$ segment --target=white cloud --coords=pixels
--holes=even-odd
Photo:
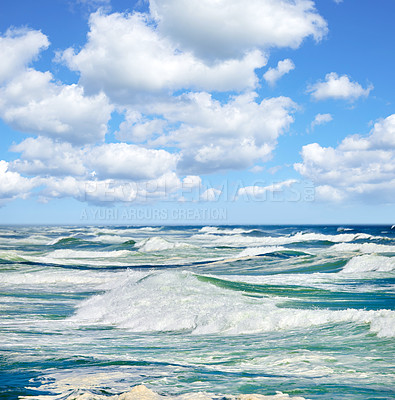
[[[263,77],[270,85],[274,85],[278,79],[279,79],[284,75],[288,73],[295,68],[295,66],[291,59],[285,59],[283,60],[278,62],[277,67],[275,68],[270,68],[263,76]]]
[[[256,173],[262,172],[264,169],[264,167],[259,165],[256,165],[250,169],[251,172]]]
[[[294,168],[302,175],[313,181],[316,185],[316,192],[317,198],[340,201],[347,199],[357,199],[365,201],[384,202],[394,203],[395,193],[395,113],[385,119],[377,122],[369,135],[364,137],[356,135],[346,137],[338,147],[322,147],[318,144],[314,143],[304,146],[302,150],[303,162],[295,164]]]
[[[181,181],[174,172],[170,172],[163,175],[155,179],[137,182],[125,180],[103,179],[104,180],[80,179],[70,176],[62,178],[52,177],[41,179],[41,184],[45,186],[41,193],[42,200],[46,201],[56,198],[65,198],[70,197],[80,201],[84,201],[96,204],[110,204],[122,202],[138,202],[142,203],[169,198],[177,192],[181,187]]]
[[[195,175],[187,175],[183,180],[183,188],[189,189],[188,188],[194,189],[192,188],[197,188],[201,187],[202,181],[200,177]]]
[[[157,21],[161,33],[171,38],[185,49],[190,50],[200,57],[212,59],[241,57],[248,50],[258,48],[283,47],[298,48],[305,37],[313,36],[315,40],[320,40],[327,31],[326,21],[316,12],[313,1],[307,0],[215,0],[150,0],[150,7],[151,13]]]
[[[30,133],[35,133],[79,144],[90,143],[103,140],[107,130],[107,123],[110,118],[113,109],[105,95],[101,93],[94,96],[85,96],[83,88],[77,85],[64,85],[53,82],[53,75],[49,72],[40,72],[32,69],[28,69],[18,75],[4,87],[0,89],[0,115],[6,123],[10,124],[14,129]]]
[[[10,171],[8,170],[9,163],[3,160],[0,160],[0,207],[9,201],[14,200],[18,198],[24,198],[28,197],[30,192],[37,184],[37,179],[29,179],[21,176],[19,173]]]
[[[285,181],[276,183],[266,186],[262,186],[256,185],[243,187],[239,189],[237,193],[237,198],[242,196],[250,200],[260,198],[270,192],[272,193],[281,191],[285,188],[290,186],[298,182],[298,180],[290,179]]]
[[[36,138],[27,138],[22,142],[11,147],[10,150],[14,152],[22,152],[21,158],[9,163],[12,170],[29,175],[52,175],[56,176],[73,175],[80,176],[86,174],[86,169],[83,163],[83,151],[72,147],[69,143],[54,141],[48,138],[40,137]]]
[[[175,102],[156,103],[148,105],[152,113],[163,115],[170,125],[175,124],[174,128],[169,130],[168,134],[155,140],[151,144],[157,146],[178,146],[181,150],[181,159],[177,167],[183,171],[198,173],[203,173],[229,169],[238,169],[252,166],[256,160],[267,160],[275,146],[277,139],[289,126],[294,121],[291,114],[295,108],[295,104],[289,98],[283,97],[264,99],[259,103],[255,103],[256,93],[249,93],[232,97],[228,102],[223,104],[217,100],[213,99],[209,93],[188,93],[178,97]]]
[[[347,75],[337,76],[339,75],[333,72],[325,75],[325,81],[317,83],[308,88],[308,91],[315,100],[337,99],[350,100],[355,100],[361,97],[367,97],[374,86],[371,85],[365,89],[357,82],[352,82]]]
[[[324,124],[329,122],[333,120],[333,119],[332,115],[328,113],[324,114],[320,114],[320,113],[316,115],[314,119],[311,123],[311,129],[314,129],[315,127],[315,126]]]
[[[113,99],[121,103],[136,101],[142,93],[153,93],[173,91],[187,88],[224,91],[233,90],[241,90],[256,87],[257,79],[254,70],[266,65],[266,59],[259,50],[252,50],[239,59],[232,59],[215,63],[206,63],[197,58],[191,52],[182,52],[168,39],[159,35],[149,23],[147,16],[140,14],[125,15],[116,13],[107,16],[98,12],[90,16],[90,31],[87,44],[76,55],[73,49],[68,49],[63,53],[62,58],[72,70],[79,71],[81,75],[80,83],[91,93],[103,90]]]
[[[326,31],[326,22],[319,16],[311,0],[234,0],[202,1],[152,0],[150,6],[155,19],[147,14],[105,14],[99,11],[91,15],[87,43],[78,50],[69,49],[58,55],[71,69],[80,73],[80,83],[69,85],[56,81],[51,72],[39,72],[30,65],[49,44],[48,38],[39,31],[10,29],[0,41],[0,71],[0,117],[14,129],[34,135],[11,147],[11,151],[20,153],[19,159],[0,165],[0,202],[27,196],[35,186],[40,186],[42,199],[70,197],[83,201],[96,202],[141,201],[162,198],[182,190],[202,188],[202,180],[197,174],[244,168],[269,159],[280,135],[289,128],[296,105],[287,97],[270,98],[257,101],[258,95],[253,91],[259,83],[255,70],[266,65],[266,50],[272,47],[298,47],[305,37],[311,36],[319,41]],[[113,110],[126,114],[115,135],[118,140],[132,143],[103,143]],[[287,59],[279,62],[269,81],[273,82],[294,67],[292,61]],[[202,200],[214,201],[222,192],[212,187],[203,193]],[[110,4],[109,0],[77,0],[88,5]],[[229,91],[233,94],[217,100],[211,91]]]
[[[222,192],[221,190],[213,188],[209,188],[201,194],[200,199],[204,201],[211,202],[218,201],[219,198]]]
[[[117,139],[121,141],[127,141],[140,143],[150,139],[155,136],[160,136],[164,133],[164,129],[166,125],[166,120],[156,118],[152,119],[145,118],[140,112],[135,111],[135,109],[126,110],[125,121],[120,124],[119,129],[116,134]]]
[[[136,181],[157,178],[170,171],[175,169],[178,155],[170,153],[164,150],[147,149],[135,145],[131,145],[124,143],[111,143],[95,147],[88,152],[87,157],[87,163],[97,174],[99,178],[110,178],[131,180]]]
[[[35,138],[29,138],[20,143],[11,147],[11,151],[22,153],[20,158],[10,163],[9,167],[14,171],[30,175],[49,176],[73,176],[79,179],[88,179],[93,175],[99,180],[111,179],[136,182],[157,179],[166,174],[174,172],[179,155],[162,150],[156,150],[123,143],[108,143],[96,146],[75,147],[68,143],[55,141],[48,138],[39,137]]]
[[[8,29],[3,37],[0,36],[0,83],[10,79],[20,72],[24,70],[29,63],[37,57],[41,50],[47,49],[49,45],[49,42],[47,37],[39,31],[22,29]]]

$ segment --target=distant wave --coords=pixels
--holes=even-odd
[[[395,253],[395,245],[388,245],[372,243],[338,243],[329,248],[330,250],[336,252],[352,252],[373,253]]]
[[[171,242],[164,239],[160,237],[150,237],[139,242],[135,244],[135,247],[139,249],[140,252],[154,252],[174,249],[179,248],[190,248],[195,246],[186,243],[178,242]]]
[[[309,233],[299,232],[293,235],[277,237],[270,236],[264,237],[259,237],[243,236],[239,234],[227,235],[219,236],[221,235],[214,235],[210,233],[196,234],[192,236],[192,239],[209,242],[211,246],[224,245],[237,247],[244,246],[249,246],[282,245],[294,243],[312,242],[315,241],[332,243],[351,242],[357,240],[370,240],[377,237],[362,233],[346,233],[334,235],[330,235],[315,233]]]

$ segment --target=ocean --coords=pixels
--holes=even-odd
[[[124,394],[141,384],[158,395],[188,399],[222,399],[227,398],[351,400],[394,399],[395,323],[395,230],[388,226],[168,226],[160,227],[101,226],[1,226],[0,232],[0,399],[133,399]]]

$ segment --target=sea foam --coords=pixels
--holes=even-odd
[[[299,232],[293,235],[283,236],[278,237],[274,236],[261,237],[243,236],[238,233],[230,235],[218,235],[210,233],[196,234],[191,239],[208,242],[209,246],[214,246],[223,245],[233,247],[247,246],[251,247],[256,246],[281,245],[314,241],[320,241],[336,243],[349,242],[356,240],[370,240],[377,237],[362,233],[346,233],[334,235],[330,235],[315,233],[309,233]]]
[[[217,400],[220,396],[204,392],[187,393],[174,396],[170,396],[160,395],[149,389],[144,385],[137,385],[127,392],[122,393],[118,395],[100,395],[89,390],[76,388],[74,389],[69,389],[67,394],[60,397],[65,400]],[[221,395],[220,397],[224,400],[308,400],[302,397],[291,397],[287,394],[278,391],[273,395],[248,394],[236,395]],[[54,400],[59,399],[59,396],[44,395],[34,396],[35,400]],[[85,378],[85,386],[88,385],[86,381],[95,380],[95,376]],[[29,396],[20,397],[20,400],[28,400],[32,398]],[[69,388],[74,386],[68,385]]]
[[[370,255],[363,255],[354,257],[343,267],[342,273],[356,273],[377,271],[378,272],[390,272],[395,270],[395,258],[388,257],[368,254]]]
[[[139,242],[135,244],[135,247],[139,249],[140,252],[154,252],[174,249],[179,248],[195,247],[190,244],[177,242],[171,242],[164,239],[160,237],[150,237]]]
[[[395,336],[395,312],[387,310],[369,311],[352,309],[340,310],[328,310],[290,309],[277,307],[278,299],[272,298],[253,298],[244,296],[243,292],[225,289],[200,280],[194,274],[187,272],[167,272],[151,274],[138,282],[125,281],[119,286],[101,295],[95,296],[81,303],[76,313],[69,321],[80,324],[97,324],[112,325],[135,332],[169,332],[188,331],[194,334],[247,334],[314,327],[330,324],[353,323],[357,325],[370,325],[370,331],[380,337]]]

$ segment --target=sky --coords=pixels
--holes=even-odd
[[[182,224],[395,224],[395,40],[395,1],[388,0],[169,0],[1,0],[0,6],[0,224],[94,224],[151,225]]]

